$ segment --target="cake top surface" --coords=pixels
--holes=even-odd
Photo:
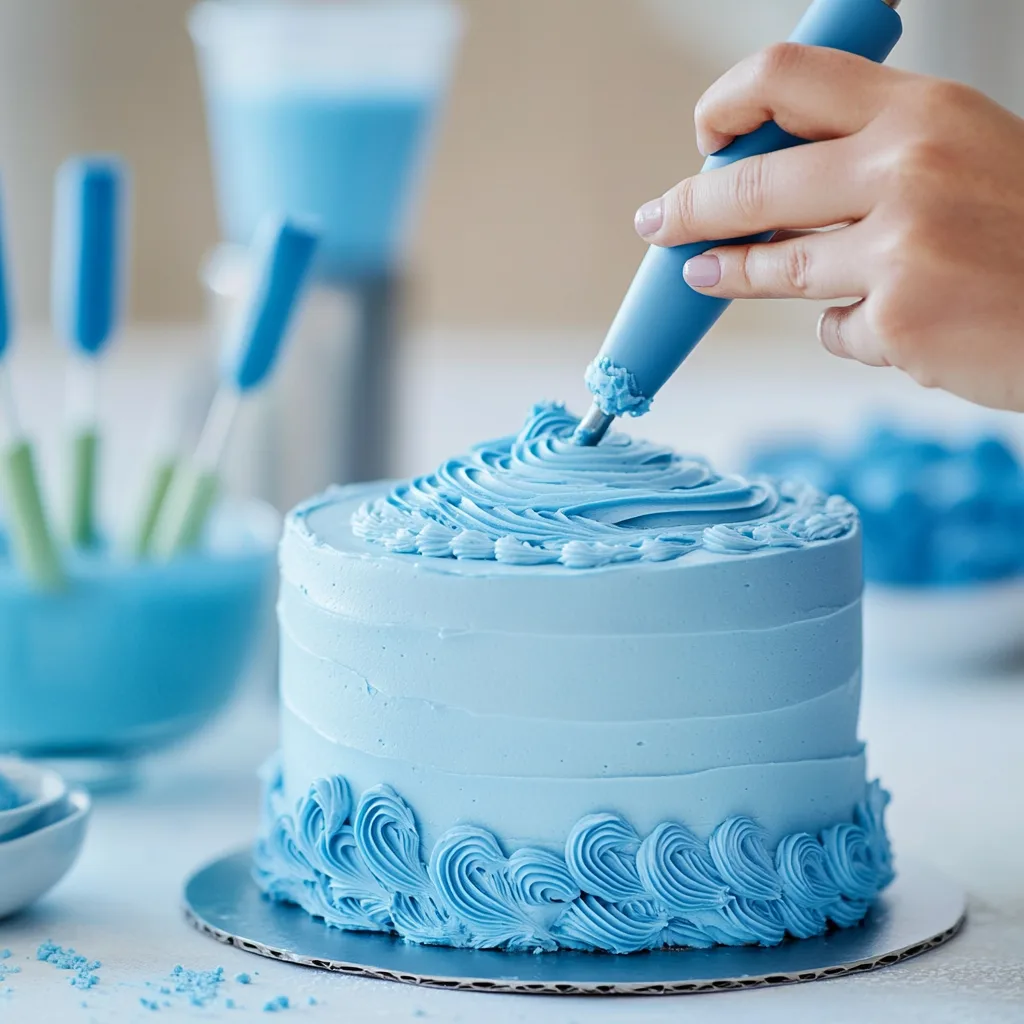
[[[742,554],[775,548],[793,548],[840,538],[856,529],[857,511],[841,497],[830,497],[804,483],[717,474],[703,458],[680,454],[665,446],[611,432],[597,447],[579,447],[570,440],[579,420],[559,404],[536,405],[519,433],[473,446],[466,454],[450,458],[431,474],[394,484],[388,493],[365,500],[350,518],[353,535],[383,552],[427,558],[493,562],[525,566],[559,564],[571,569],[593,568],[617,563],[670,561],[698,548],[719,555]]]

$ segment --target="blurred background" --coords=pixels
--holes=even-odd
[[[331,481],[420,471],[480,436],[513,430],[533,401],[547,396],[584,407],[583,369],[596,350],[645,249],[631,228],[635,207],[699,168],[691,112],[703,88],[744,54],[788,34],[805,0],[457,0],[437,41],[401,52],[384,40],[365,51],[396,51],[374,88],[423,64],[425,107],[394,134],[370,137],[355,123],[303,121],[308,112],[274,105],[321,74],[313,90],[351,87],[330,75],[367,72],[339,41],[294,29],[254,28],[261,15],[284,19],[347,4],[225,1],[189,21],[193,0],[6,0],[0,8],[0,149],[16,311],[26,335],[14,358],[30,426],[40,434],[49,476],[61,441],[52,409],[62,403],[61,355],[48,330],[52,180],[60,160],[77,151],[116,151],[132,167],[134,202],[127,328],[111,356],[101,417],[122,426],[110,432],[102,490],[111,518],[122,513],[148,452],[175,420],[194,425],[208,400],[219,333],[245,283],[244,247],[258,211],[286,202],[327,208],[353,236],[391,216],[377,250],[340,248],[308,303],[277,382],[241,416],[226,474],[231,490],[267,497],[282,509]],[[813,337],[818,306],[800,302],[737,303],[658,399],[642,430],[737,467],[751,445],[777,433],[809,431],[837,439],[860,429],[866,417],[893,415],[948,432],[992,426],[1016,438],[1017,418],[978,410],[947,396],[923,392],[897,374],[840,364],[821,353]],[[894,63],[971,82],[1012,108],[1024,108],[1024,75],[1015,48],[1024,26],[1024,7],[1011,0],[968,5],[956,0],[907,0],[900,9],[907,26]]]
[[[516,0],[461,0],[466,31],[413,239],[411,321],[418,327],[605,327],[643,251],[630,225],[635,206],[700,167],[692,132],[692,108],[703,89],[740,56],[786,35],[805,7],[803,0]],[[69,152],[99,149],[122,153],[134,168],[137,198],[131,313],[143,322],[194,322],[204,311],[197,267],[219,237],[201,90],[186,19],[193,0],[5,0],[0,11],[0,134],[11,246],[17,255],[19,307],[30,320],[46,319],[51,183],[56,166]],[[986,0],[978,6],[953,0],[903,3],[907,32],[894,57],[895,63],[969,80],[1013,108],[1021,98],[1023,72],[1014,56],[1024,13],[1015,0]],[[791,306],[748,304],[728,314],[732,327],[805,330],[815,313]]]
[[[321,62],[315,89],[350,88],[330,75],[367,71],[324,31],[320,47],[298,29],[254,28],[260,12],[281,20],[347,4],[221,1],[229,19],[189,17],[194,0],[6,0],[0,8],[0,147],[16,309],[27,338],[14,356],[31,426],[41,434],[49,475],[60,436],[50,411],[63,400],[59,355],[48,328],[52,179],[60,160],[77,151],[116,151],[133,169],[134,208],[127,330],[111,357],[102,416],[132,428],[111,431],[103,498],[116,518],[149,450],[176,420],[194,425],[208,400],[218,335],[245,282],[244,246],[258,211],[285,203],[327,208],[353,236],[390,217],[377,251],[341,248],[308,306],[275,386],[243,412],[227,473],[230,489],[269,498],[282,509],[331,481],[415,472],[483,435],[511,431],[534,400],[550,396],[584,407],[583,375],[644,251],[631,226],[634,209],[701,165],[693,141],[692,108],[703,89],[742,55],[788,34],[805,0],[516,0],[453,0],[438,42],[414,42],[402,55],[384,37],[365,52],[396,51],[373,87],[425,89],[427,114],[373,140],[356,123],[314,122],[274,104]],[[868,415],[907,417],[949,431],[980,422],[1017,436],[1017,420],[918,389],[897,374],[838,364],[821,353],[812,335],[819,308],[803,301],[738,303],[660,396],[642,429],[735,466],[767,434],[809,430],[833,436],[857,430]],[[1024,106],[1024,71],[1015,57],[1024,11],[1014,0],[968,5],[956,0],[908,0],[900,8],[907,27],[894,63],[971,82],[1015,110]],[[429,84],[387,85],[419,65]]]

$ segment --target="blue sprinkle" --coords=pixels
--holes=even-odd
[[[225,1005],[227,1009],[235,1009],[235,1003],[233,999],[229,997],[225,1001]]]
[[[277,1012],[289,1009],[290,1003],[287,996],[281,995],[265,1004],[263,1008],[264,1012]]]
[[[315,997],[309,995],[307,1002],[308,1006],[313,1006],[317,1005],[317,1001]]]
[[[80,989],[88,989],[98,984],[100,979],[92,972],[101,967],[101,962],[97,960],[89,961],[70,947],[66,949],[48,940],[39,945],[36,954],[37,960],[49,963],[58,969],[73,971],[73,975],[69,980],[71,986]]]
[[[12,956],[12,952],[9,948],[5,948],[0,951],[0,959],[8,959]]]
[[[187,997],[190,1004],[197,1007],[204,1007],[217,998],[220,985],[225,981],[223,967],[205,971],[188,969],[179,964],[175,966],[170,975],[170,979],[174,993]]]
[[[140,997],[140,1003],[143,1007],[152,1011],[157,1011],[160,1009],[159,1004],[155,1001]]]
[[[251,983],[251,978],[249,974],[243,972],[236,975],[234,980],[238,983],[243,985],[247,985]]]

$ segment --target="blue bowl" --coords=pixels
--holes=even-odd
[[[204,550],[165,564],[127,562],[106,556],[77,557],[69,566],[71,581],[66,593],[53,594],[37,591],[0,557],[0,748],[32,756],[67,757],[130,757],[177,740],[192,732],[224,706],[248,666],[272,596],[280,518],[270,506],[253,502],[222,506],[214,516]]]

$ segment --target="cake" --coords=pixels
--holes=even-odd
[[[661,948],[780,943],[858,924],[893,874],[883,817],[888,795],[866,776],[864,748],[857,735],[861,674],[861,537],[855,508],[806,484],[716,474],[704,460],[614,432],[593,449],[569,442],[578,420],[558,405],[537,406],[519,434],[482,444],[420,479],[333,488],[290,513],[281,547],[281,742],[279,756],[266,773],[264,820],[255,853],[255,876],[268,898],[297,904],[328,927],[391,933],[410,942],[534,952],[569,949],[624,953]]]

